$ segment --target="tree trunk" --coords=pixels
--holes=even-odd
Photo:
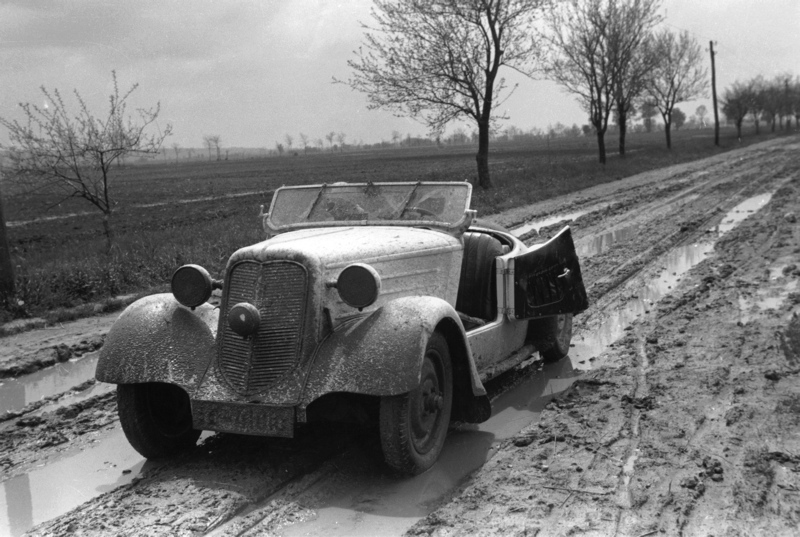
[[[620,110],[619,117],[619,153],[622,158],[626,157],[625,156],[625,147],[626,125],[627,121],[626,114]]]
[[[107,255],[111,255],[113,246],[113,238],[114,240],[113,232],[110,221],[111,214],[109,210],[109,212],[104,212],[103,217],[103,224],[104,232],[106,240],[106,251]]]
[[[478,178],[478,185],[487,190],[492,187],[489,171],[488,160],[489,138],[489,124],[488,120],[484,121],[478,121],[478,151],[476,155]]]
[[[671,122],[665,122],[664,128],[665,132],[666,140],[666,144],[668,149],[671,150]]]
[[[599,128],[596,127],[596,131],[598,144],[599,158],[599,163],[606,165],[606,152],[604,138],[605,132]]]
[[[737,136],[739,141],[741,141],[742,133],[742,122],[741,120],[736,122],[737,132]]]

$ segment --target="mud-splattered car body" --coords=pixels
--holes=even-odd
[[[131,443],[146,456],[166,455],[178,446],[161,438],[184,429],[187,445],[199,429],[291,438],[297,426],[316,414],[328,415],[343,394],[374,400],[381,406],[381,434],[404,420],[418,421],[417,445],[397,447],[406,440],[394,438],[395,447],[383,445],[390,466],[412,473],[424,470],[437,456],[450,419],[479,423],[489,417],[491,408],[482,382],[524,361],[538,348],[557,358],[565,354],[571,332],[571,315],[587,308],[585,291],[568,227],[548,243],[529,248],[507,232],[475,226],[475,212],[469,209],[471,189],[468,183],[373,183],[285,187],[275,193],[269,213],[262,216],[267,240],[238,250],[229,258],[223,283],[217,284],[198,266],[181,267],[173,278],[173,293],[145,297],[126,309],[110,331],[97,366],[97,380],[119,384],[121,420]],[[219,308],[205,302],[215,284],[223,289]],[[433,456],[404,463],[409,448],[412,456],[433,450]],[[174,416],[166,406],[183,408]]]

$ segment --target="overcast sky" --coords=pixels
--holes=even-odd
[[[346,62],[362,40],[360,21],[369,22],[371,1],[283,0],[220,1],[200,0],[139,0],[117,1],[83,0],[0,0],[0,117],[18,118],[18,102],[44,103],[38,87],[57,88],[65,95],[77,88],[94,109],[102,108],[111,88],[111,70],[116,70],[121,87],[140,84],[131,101],[135,106],[149,106],[160,100],[162,111],[159,123],[172,122],[174,134],[167,143],[201,148],[203,134],[219,134],[224,147],[272,147],[288,133],[297,139],[300,132],[317,139],[332,131],[346,133],[348,142],[390,140],[392,131],[424,135],[426,127],[408,118],[396,118],[385,112],[367,110],[365,97],[332,80],[350,75]],[[769,76],[788,71],[800,76],[800,0],[664,0],[665,23],[675,30],[689,30],[707,50],[709,40],[716,40],[718,89],[759,74]],[[511,118],[506,123],[526,130],[559,122],[585,124],[585,115],[574,99],[550,82],[528,80],[507,71],[506,76],[521,85],[501,109]],[[690,116],[699,104],[709,100],[678,105]],[[5,129],[0,128],[0,142],[7,141]]]

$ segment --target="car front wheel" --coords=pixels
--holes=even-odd
[[[395,396],[382,397],[380,404],[380,435],[384,458],[389,466],[402,473],[415,475],[424,472],[435,463],[442,449],[448,429],[452,407],[452,367],[448,346],[443,336],[435,332],[428,341],[421,369],[421,378],[419,386],[410,392]]]
[[[117,388],[118,413],[123,430],[129,442],[136,451],[147,458],[159,458],[171,456],[194,446],[201,432],[193,429],[190,402],[189,397],[183,389],[174,385],[162,383],[143,383],[141,384],[120,384]]]

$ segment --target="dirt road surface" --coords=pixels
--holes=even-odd
[[[363,428],[307,427],[292,441],[205,434],[195,450],[174,461],[146,462],[127,445],[118,425],[113,388],[92,382],[93,362],[114,315],[2,338],[1,371],[37,373],[3,381],[0,392],[0,534],[67,535],[556,535],[794,535],[800,522],[800,198],[800,139],[782,138],[699,161],[643,174],[489,218],[514,228],[525,240],[538,243],[570,219],[591,301],[590,310],[577,317],[571,355],[557,364],[528,363],[488,386],[493,398],[493,418],[481,426],[454,425],[438,465],[414,479],[395,477],[382,465],[375,431]]]

